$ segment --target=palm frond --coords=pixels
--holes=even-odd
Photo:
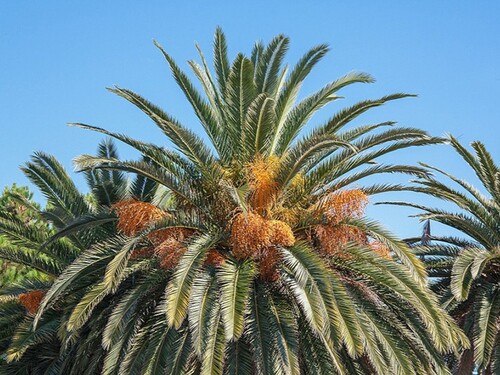
[[[234,262],[228,259],[217,269],[216,274],[220,289],[220,299],[221,315],[224,326],[224,331],[226,335],[226,341],[237,341],[243,333],[244,325],[244,317],[247,312],[248,301],[250,297],[252,282],[256,273],[254,262],[250,261]]]
[[[196,274],[199,268],[205,259],[207,251],[216,243],[219,238],[217,234],[207,234],[199,235],[189,246],[185,254],[181,259],[177,267],[167,288],[166,294],[167,298],[167,319],[169,326],[179,328],[186,317],[188,304]]]

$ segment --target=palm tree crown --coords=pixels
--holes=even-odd
[[[339,98],[338,91],[347,85],[374,81],[365,73],[349,73],[301,100],[297,100],[301,83],[329,49],[323,44],[308,51],[291,70],[282,63],[290,41],[280,34],[267,45],[256,43],[249,58],[240,53],[229,63],[225,36],[219,28],[215,35],[212,73],[200,49],[201,63],[188,62],[203,89],[202,94],[170,56],[158,45],[176,80],[194,110],[209,139],[209,145],[163,110],[131,91],[118,87],[110,89],[146,113],[174,146],[172,150],[84,124],[74,125],[109,135],[140,151],[144,159],[128,161],[111,156],[80,155],[75,161],[79,170],[103,173],[108,171],[131,172],[158,186],[156,198],[145,203],[140,196],[117,200],[108,211],[116,217],[116,233],[91,245],[61,273],[43,299],[34,319],[34,328],[72,291],[79,291],[73,307],[63,321],[63,331],[76,336],[91,323],[103,328],[100,338],[105,355],[98,369],[105,374],[199,373],[204,374],[318,374],[375,373],[416,374],[447,373],[440,355],[468,344],[426,287],[424,267],[407,246],[374,222],[362,216],[369,195],[403,188],[398,184],[379,184],[359,188],[358,182],[365,177],[385,173],[402,173],[425,177],[424,167],[374,163],[376,158],[403,148],[442,142],[415,128],[396,127],[390,122],[346,128],[351,121],[369,109],[409,95],[395,94],[373,100],[366,100],[337,112],[327,121],[302,136],[302,131],[316,111]],[[89,216],[72,221],[59,235],[87,229],[100,222]]]
[[[450,143],[475,174],[482,185],[482,192],[469,183],[435,167],[425,166],[457,185],[461,190],[455,189],[433,177],[427,176],[416,181],[416,185],[411,190],[428,194],[452,203],[460,212],[455,212],[415,204],[399,202],[395,203],[419,208],[425,212],[418,215],[422,220],[433,220],[462,232],[467,238],[459,238],[447,236],[430,236],[432,242],[418,248],[416,253],[424,257],[430,276],[434,280],[433,287],[441,296],[443,304],[464,330],[473,346],[461,354],[454,363],[457,373],[471,373],[476,365],[481,373],[490,374],[500,371],[500,337],[499,332],[500,302],[500,170],[482,143],[472,142],[473,154],[460,144],[454,137],[450,137]]]

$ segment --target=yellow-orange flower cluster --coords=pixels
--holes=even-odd
[[[295,239],[293,232],[290,226],[286,223],[282,221],[278,220],[271,220],[267,222],[271,230],[271,243],[276,246],[284,246],[286,247],[294,245]]]
[[[369,243],[369,247],[383,257],[384,257],[388,259],[392,259],[389,248],[384,244],[377,240],[375,240]]]
[[[261,278],[268,281],[275,281],[277,277],[277,273],[276,268],[281,258],[276,246],[292,246],[295,242],[295,238],[292,230],[289,225],[282,221],[276,220],[268,220],[257,214],[249,212],[246,214],[241,213],[237,215],[232,224],[231,231],[231,243],[233,254],[236,258],[241,259],[251,257],[259,262],[259,266]]]
[[[339,224],[337,225],[319,225],[315,228],[316,234],[320,242],[320,250],[325,254],[348,258],[349,256],[343,250],[348,242],[355,242],[359,244],[367,244],[367,237],[365,233],[359,229],[355,227]]]
[[[335,192],[330,194],[314,208],[325,216],[328,223],[316,226],[315,231],[320,243],[320,250],[325,254],[349,257],[342,251],[348,242],[356,242],[360,244],[367,244],[368,240],[366,234],[358,228],[349,225],[341,224],[344,219],[360,217],[363,214],[369,199],[362,190],[353,189]]]
[[[241,259],[257,255],[264,248],[271,246],[272,229],[264,218],[260,215],[249,212],[246,214],[240,213],[235,218],[231,227],[231,243],[233,254],[236,258]]]
[[[368,203],[368,197],[363,191],[356,189],[349,190],[344,190],[332,193],[326,196],[320,203],[321,210],[325,215],[329,224],[337,224],[347,218],[353,218],[362,216]]]
[[[159,259],[160,267],[167,269],[175,267],[186,250],[184,243],[185,239],[192,235],[194,233],[193,229],[173,227],[175,228],[164,228],[156,230],[148,234],[147,237],[151,242],[151,246],[143,247],[134,250],[131,254],[130,259],[132,260],[145,257],[150,257],[155,256]]]
[[[128,200],[123,200],[116,203],[111,206],[118,216],[118,222],[117,227],[120,232],[129,235],[134,235],[138,232],[154,222],[165,218],[168,214],[154,205],[146,202],[143,202],[132,199],[126,199]]]
[[[279,168],[279,158],[275,156],[271,156],[267,158],[257,157],[254,162],[248,165],[248,174],[249,184],[251,191],[250,205],[259,213],[263,213],[276,196],[277,189],[276,174]]]
[[[47,291],[37,290],[29,292],[23,293],[18,296],[19,302],[27,309],[28,313],[32,314],[36,313]]]

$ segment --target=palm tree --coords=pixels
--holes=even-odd
[[[116,233],[114,222],[116,218],[109,209],[112,204],[131,195],[146,201],[152,198],[158,185],[139,177],[130,186],[124,175],[118,172],[90,171],[86,176],[90,193],[85,195],[79,192],[59,162],[52,156],[38,152],[22,169],[31,182],[47,197],[47,207],[42,209],[26,195],[14,189],[5,193],[5,198],[23,208],[22,214],[5,204],[0,211],[0,233],[5,240],[0,244],[0,259],[22,266],[27,270],[34,270],[32,277],[26,277],[4,286],[0,291],[0,322],[2,363],[0,361],[0,373],[10,374],[53,373],[96,373],[95,369],[101,367],[104,357],[104,350],[99,350],[102,339],[102,327],[95,320],[93,325],[84,327],[77,335],[62,335],[60,329],[65,327],[68,314],[74,307],[74,302],[83,296],[84,290],[74,290],[53,309],[47,312],[36,331],[33,331],[33,320],[41,300],[61,272],[73,263],[80,253],[93,244]],[[98,156],[117,157],[116,150],[111,141],[105,141],[99,145]],[[79,284],[82,288],[99,280],[88,277]],[[92,356],[74,355],[87,352],[90,347]],[[71,228],[78,225],[78,233]]]
[[[33,193],[25,186],[19,187],[15,183],[11,186],[5,187],[1,196],[0,197],[0,207],[5,210],[15,215],[20,218],[25,222],[29,222],[35,219],[31,214],[30,210],[16,199],[12,199],[12,196],[17,196],[21,195],[33,205],[37,207],[36,203],[33,199]],[[25,267],[21,265],[0,259],[0,288],[4,286],[21,280],[25,278],[40,278],[41,275],[35,270]],[[4,247],[7,246],[7,239],[0,235],[0,247]]]
[[[43,299],[33,321],[37,331],[48,313],[75,291],[80,291],[64,324],[66,335],[76,335],[85,327],[106,321],[101,344],[106,354],[100,371],[104,374],[272,374],[336,374],[373,373],[418,374],[447,373],[441,355],[468,344],[427,288],[424,267],[407,246],[375,222],[362,217],[369,195],[403,189],[399,184],[379,184],[355,188],[363,178],[384,173],[402,173],[423,177],[427,173],[422,167],[376,163],[374,159],[404,148],[442,142],[417,128],[394,127],[392,121],[346,128],[351,121],[370,109],[410,95],[396,94],[361,102],[340,111],[301,137],[302,131],[316,111],[339,98],[336,93],[347,85],[374,81],[367,73],[349,73],[298,101],[300,85],[329,49],[323,44],[309,50],[291,70],[282,63],[290,41],[280,34],[267,45],[256,43],[249,58],[240,53],[229,63],[225,36],[218,28],[214,40],[213,73],[199,48],[201,63],[188,62],[203,89],[203,95],[167,53],[157,44],[206,132],[210,144],[155,105],[131,91],[118,87],[110,89],[146,113],[174,146],[172,150],[84,124],[74,125],[109,135],[135,148],[144,156],[141,161],[126,161],[113,156],[80,156],[75,161],[80,171],[133,173],[164,188],[166,196],[146,202],[139,196],[120,200],[110,207],[117,217],[117,233],[91,245],[59,275]],[[95,218],[76,218],[55,237],[96,226]]]
[[[426,165],[429,169],[456,184],[458,190],[430,175],[419,179],[411,190],[428,194],[454,204],[459,211],[455,212],[421,205],[399,202],[394,203],[418,208],[425,211],[418,215],[422,220],[431,220],[444,224],[461,232],[467,237],[463,238],[445,236],[430,236],[432,242],[418,248],[416,253],[424,256],[433,288],[440,296],[443,305],[455,319],[469,337],[472,347],[462,352],[458,357],[449,359],[457,374],[470,374],[476,367],[481,374],[500,373],[500,229],[500,170],[482,143],[472,142],[473,154],[460,144],[454,137],[450,137],[450,142],[456,151],[473,171],[482,185],[481,189],[440,169]]]

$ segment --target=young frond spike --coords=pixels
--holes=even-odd
[[[228,77],[230,68],[229,67],[229,60],[227,54],[227,44],[225,35],[222,30],[220,26],[217,26],[214,38],[213,57],[215,70],[220,93],[225,93],[226,84]]]

